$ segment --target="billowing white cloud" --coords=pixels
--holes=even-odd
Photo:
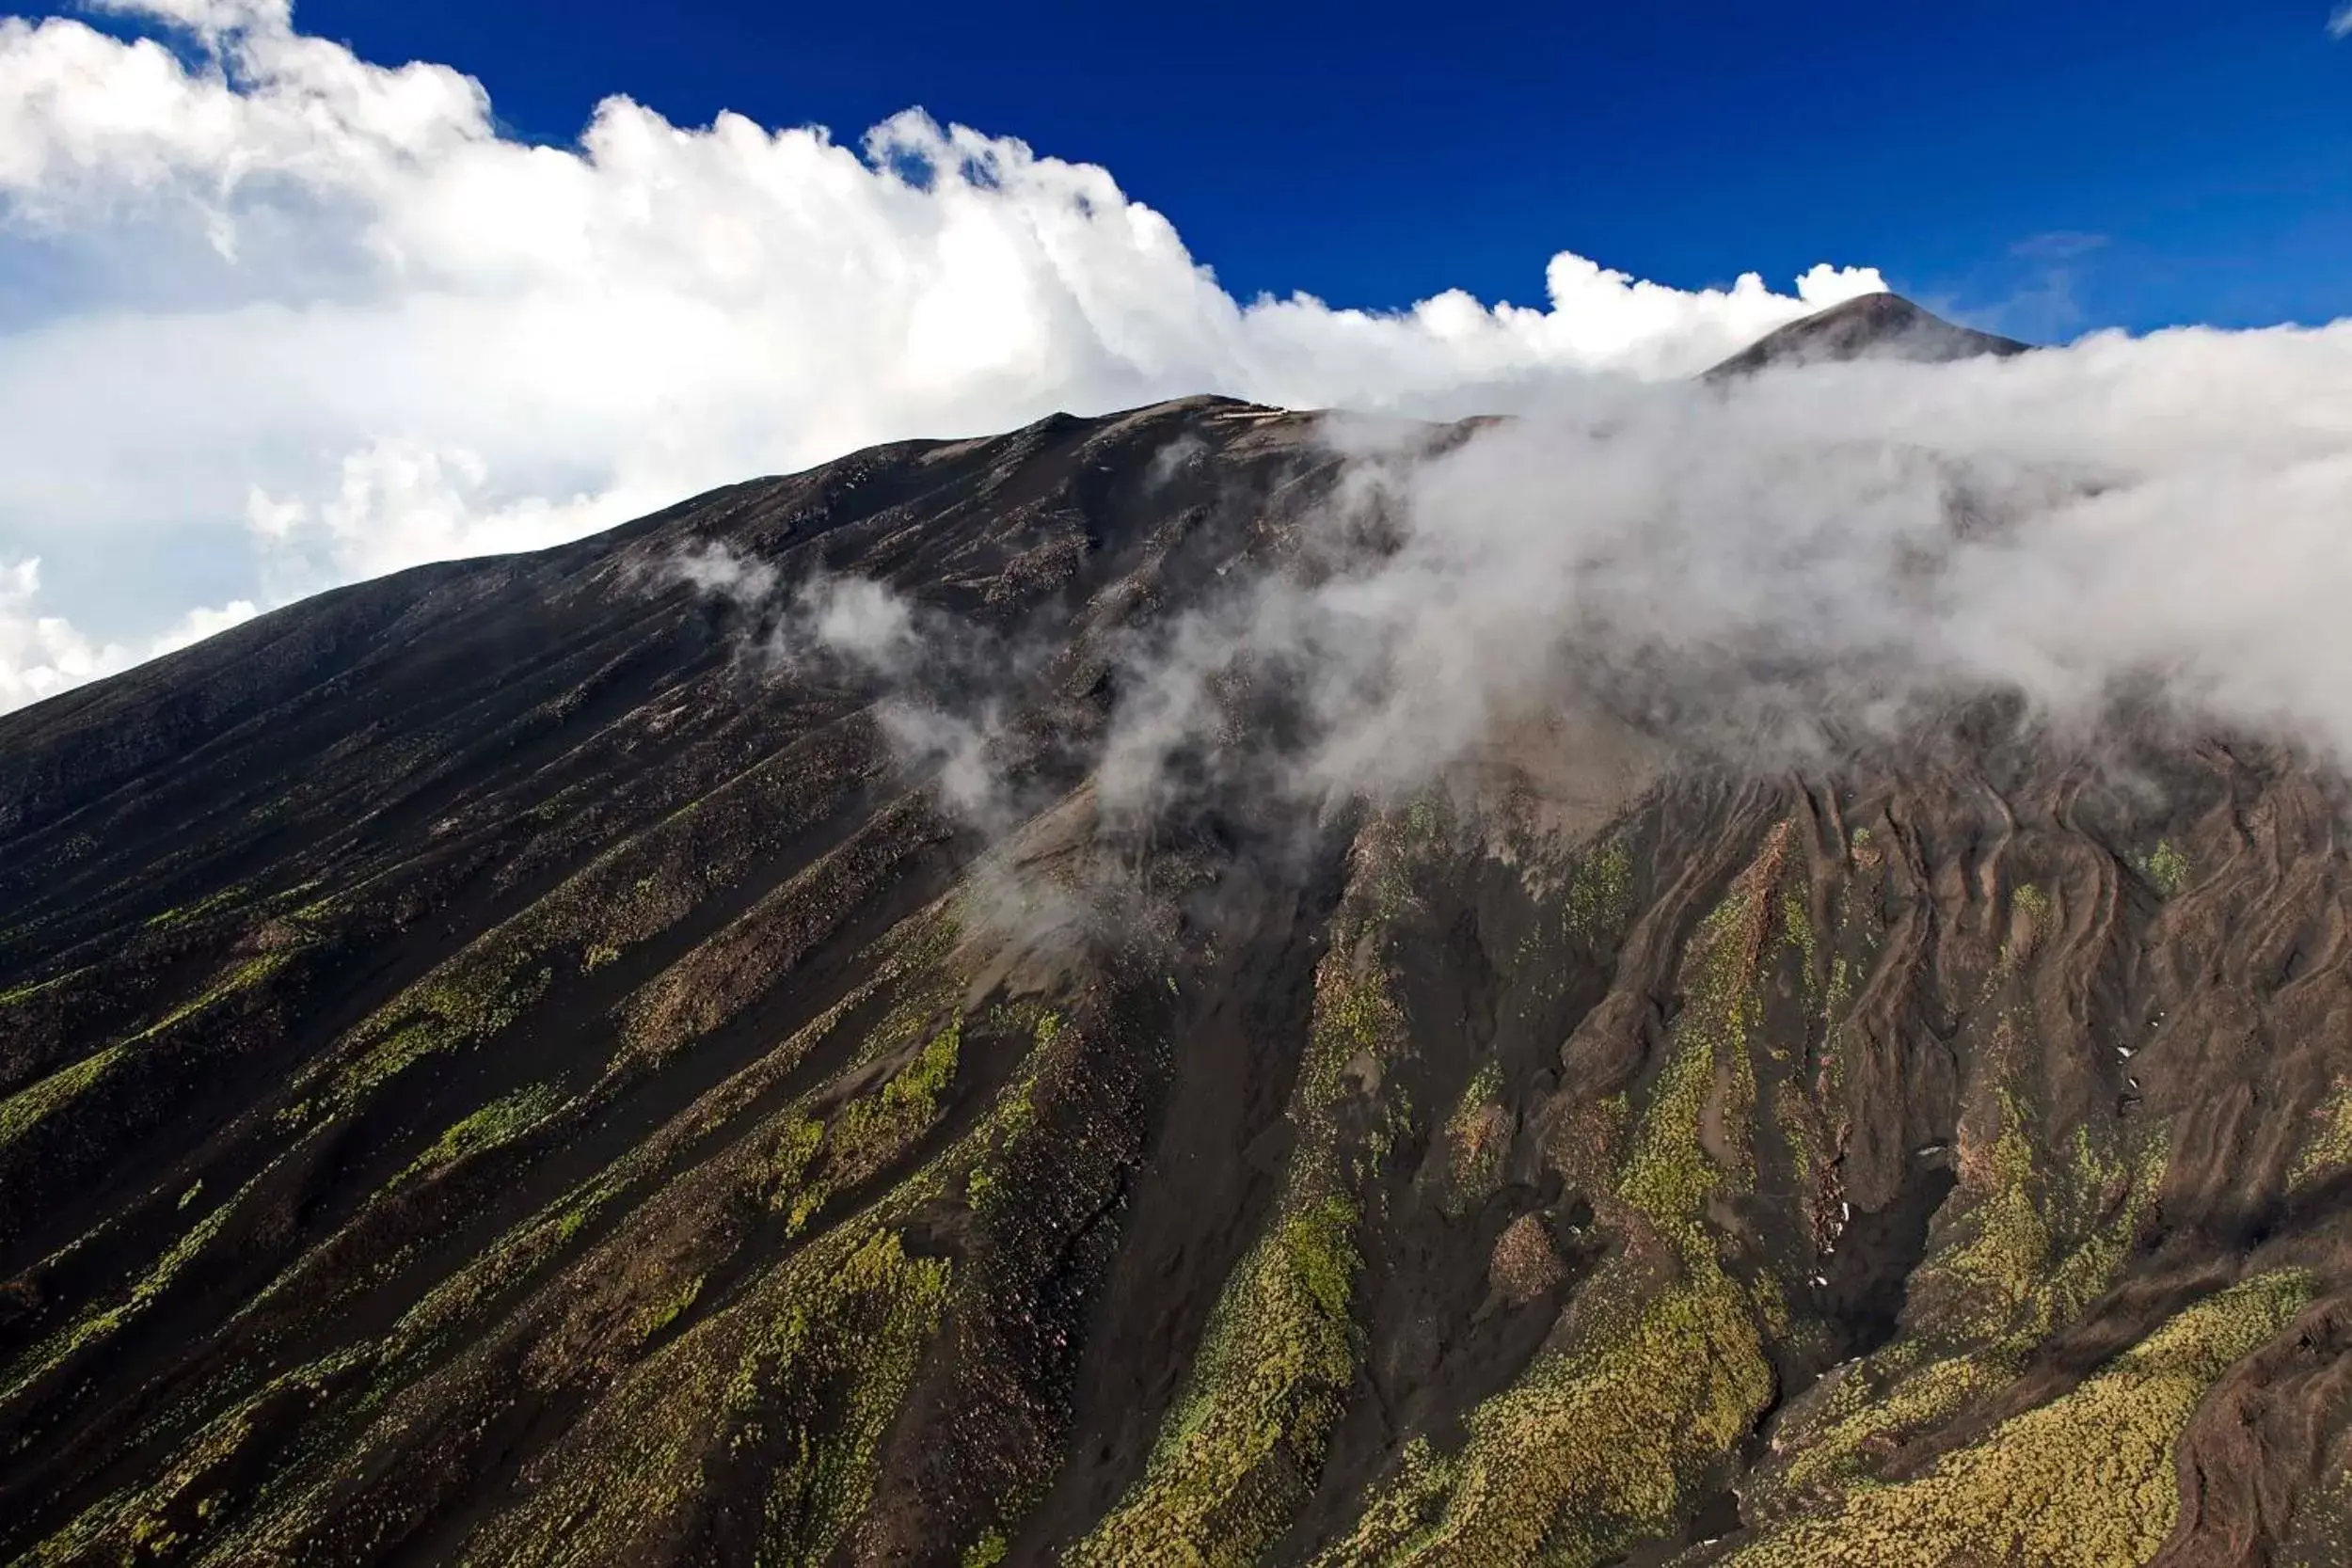
[[[243,599],[218,609],[198,608],[136,649],[119,642],[96,642],[63,618],[40,614],[36,603],[40,587],[39,557],[0,562],[0,711],[20,706],[193,642],[241,623],[258,612],[255,603]]]
[[[380,67],[296,29],[286,0],[106,0],[105,9],[186,32],[199,51],[195,66],[153,40],[124,41],[71,20],[0,21],[0,550],[66,565],[135,529],[178,550],[248,561],[246,591],[270,600],[424,560],[546,544],[615,522],[717,483],[809,464],[882,439],[1002,430],[1057,408],[1091,411],[1209,389],[1280,404],[1445,411],[1519,405],[1565,375],[1670,376],[1692,371],[1795,316],[1883,285],[1873,270],[1819,267],[1780,294],[1751,274],[1725,290],[1682,291],[1636,280],[1565,252],[1548,266],[1546,307],[1490,306],[1454,291],[1389,314],[1333,309],[1307,295],[1241,302],[1222,290],[1163,215],[1125,197],[1109,172],[908,112],[845,147],[816,127],[770,132],[737,115],[685,129],[622,97],[602,103],[575,149],[527,146],[500,135],[481,85],[441,64]],[[153,628],[182,612],[162,571],[56,607],[75,620]],[[0,702],[38,695],[20,674]]]
[[[39,616],[34,610],[40,584],[39,558],[0,565],[0,707],[19,705],[109,672],[129,660],[128,650],[96,646],[63,619]]]

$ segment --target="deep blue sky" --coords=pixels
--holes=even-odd
[[[568,142],[601,95],[623,91],[685,123],[730,107],[770,124],[827,123],[843,138],[912,103],[1057,155],[1105,164],[1132,195],[1162,210],[1236,293],[1304,289],[1341,304],[1395,306],[1454,284],[1528,304],[1541,300],[1541,262],[1562,247],[1650,278],[1693,287],[1757,268],[1778,288],[1814,261],[1878,264],[1904,291],[1978,321],[2048,338],[2104,325],[2252,324],[2352,315],[2352,42],[2329,40],[2327,0],[1986,0],[1973,4],[1394,5],[1387,4],[831,4],[821,7],[677,0],[657,7],[593,0],[297,0],[297,24],[387,63],[430,57],[477,74],[517,134]]]

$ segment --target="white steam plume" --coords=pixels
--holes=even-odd
[[[1339,532],[1375,498],[1400,525],[1397,546],[1314,581],[1279,571],[1183,618],[1138,662],[1104,762],[1105,792],[1147,800],[1175,748],[1215,743],[1215,676],[1241,664],[1276,672],[1311,717],[1303,745],[1268,773],[1314,794],[1412,788],[1510,720],[1599,697],[1677,737],[1772,767],[1838,738],[1888,737],[1929,707],[1992,690],[2020,693],[2053,723],[2094,724],[2120,692],[2161,696],[2184,719],[2283,735],[2352,761],[2352,322],[2318,330],[2098,336],[2070,349],[1939,366],[1875,362],[1784,370],[1728,386],[1588,387],[1579,404],[1485,428],[1442,457],[1406,462],[1387,431],[1350,435],[1365,478],[1327,521]]]
[[[747,651],[767,675],[848,677],[876,689],[872,717],[886,743],[913,776],[926,780],[948,812],[992,837],[1011,828],[1024,813],[1022,782],[1008,777],[1002,758],[1006,706],[1013,689],[1047,653],[1041,648],[1012,648],[947,615],[920,607],[885,583],[821,571],[786,587],[776,567],[714,542],[666,559],[660,574],[746,608],[760,628]]]

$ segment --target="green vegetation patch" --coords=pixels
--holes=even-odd
[[[834,1195],[872,1178],[913,1147],[939,1119],[944,1095],[956,1074],[961,1041],[961,1022],[951,1022],[874,1091],[849,1101],[821,1122],[805,1108],[787,1115],[770,1158],[774,1176],[770,1205],[787,1212],[789,1232],[798,1233]]]
[[[1391,822],[1366,831],[1349,896],[1317,973],[1312,1024],[1288,1112],[1298,1139],[1268,1226],[1225,1284],[1181,1396],[1164,1422],[1142,1480],[1064,1560],[1073,1568],[1156,1568],[1162,1564],[1253,1563],[1271,1546],[1311,1494],[1354,1381],[1359,1348],[1350,1303],[1362,1264],[1357,1236],[1362,1218],[1360,1189],[1379,1153],[1346,1148],[1337,1113],[1407,1048],[1405,1020],[1382,958],[1370,958],[1389,911],[1410,895],[1403,844]]]
[[[468,1050],[512,1023],[548,993],[560,965],[575,959],[592,973],[679,919],[749,851],[738,844],[726,855],[712,852],[732,832],[747,832],[755,843],[787,832],[823,802],[789,785],[788,752],[760,764],[713,795],[690,804],[636,836],[609,849],[532,905],[484,934],[361,1023],[350,1038],[335,1078],[334,1097],[347,1102],[364,1096],[422,1057]],[[658,984],[691,987],[698,977],[681,967]]]
[[[466,1561],[498,1565],[637,1559],[647,1532],[691,1510],[720,1470],[732,1467],[763,1486],[758,1561],[823,1562],[870,1502],[880,1448],[937,1330],[953,1270],[947,1259],[909,1257],[896,1229],[871,1225],[834,1232],[766,1278],[750,1296],[670,1339],[634,1369],[575,1434],[569,1460],[513,1512],[499,1516],[469,1544]]]
[[[1216,1309],[1184,1394],[1163,1430],[1141,1483],[1065,1560],[1073,1565],[1250,1562],[1274,1541],[1300,1503],[1336,1429],[1356,1363],[1348,1304],[1359,1260],[1352,1237],[1359,1212],[1347,1198],[1332,1193],[1313,1202],[1290,1205],[1237,1268]]]
[[[2328,1097],[2313,1114],[2313,1123],[2289,1171],[2290,1186],[2299,1186],[2334,1174],[2352,1164],[2352,1078],[2337,1081]]]
[[[42,992],[61,986],[67,981],[90,973],[89,968],[86,967],[56,975],[44,980],[24,983],[0,992],[0,1009],[10,1008],[29,1001]]]
[[[1911,1295],[1922,1328],[1978,1340],[2006,1338],[2029,1346],[2073,1318],[2111,1283],[2137,1229],[2155,1201],[2167,1164],[2169,1124],[2150,1124],[2127,1133],[2079,1126],[2058,1143],[2062,1154],[2047,1163],[2040,1154],[2029,1109],[2016,1091],[2003,1085],[1994,1092],[1998,1126],[1990,1141],[1963,1122],[1958,1191],[1938,1221],[1934,1248],[1915,1277]]]
[[[1622,834],[1615,834],[1592,848],[1577,864],[1566,896],[1565,924],[1570,934],[1593,948],[1604,947],[1621,936],[1633,909],[1633,866],[1630,849]]]
[[[285,963],[285,954],[273,954],[242,961],[222,972],[208,988],[146,1028],[32,1083],[0,1102],[0,1149],[6,1149],[37,1126],[107,1081],[128,1062],[131,1053],[260,984]]]
[[[754,1444],[782,1458],[767,1494],[761,1561],[823,1562],[860,1517],[871,1497],[880,1446],[918,1370],[926,1347],[938,1327],[952,1272],[947,1259],[908,1258],[896,1232],[881,1230],[865,1241],[821,1283],[797,1293],[760,1356],[781,1370],[781,1396],[754,1402],[781,1406],[780,1430],[771,1431],[755,1420],[738,1433],[737,1448]]]
[[[168,910],[149,919],[145,924],[150,928],[165,929],[196,920],[205,915],[232,907],[244,901],[249,895],[250,890],[239,884],[232,884],[208,895],[195,903]]]
[[[2162,840],[2150,851],[2135,860],[2134,864],[2159,894],[2168,898],[2177,895],[2188,884],[2193,869],[2188,857],[2169,840]]]
[[[462,1338],[511,1292],[561,1259],[588,1227],[613,1210],[630,1190],[660,1180],[680,1149],[715,1131],[841,1026],[844,1020],[897,985],[912,987],[860,1045],[854,1058],[860,1064],[920,1041],[955,989],[955,978],[930,968],[942,944],[927,940],[911,943],[888,938],[872,979],[801,1029],[751,1071],[712,1091],[664,1131],[519,1223],[427,1294],[404,1317],[385,1342],[385,1371],[377,1394],[387,1397],[439,1348]],[[768,1153],[764,1163],[747,1163],[742,1196],[789,1210],[800,1195],[799,1183],[822,1146],[825,1125],[809,1113],[810,1096],[803,1096],[775,1115],[758,1133]]]
[[[1320,1567],[1542,1561],[1566,1568],[1593,1568],[1670,1528],[1708,1472],[1745,1436],[1772,1396],[1773,1379],[1746,1291],[1708,1259],[1661,1287],[1639,1264],[1611,1263],[1579,1300],[1572,1348],[1544,1355],[1517,1386],[1479,1405],[1468,1418],[1471,1438],[1456,1456],[1439,1457],[1422,1447],[1372,1499],[1352,1536],[1324,1555]]]
[[[244,1196],[241,1192],[196,1221],[113,1306],[88,1311],[27,1353],[8,1372],[5,1392],[0,1392],[0,1406],[14,1399],[24,1388],[83,1350],[109,1338],[150,1310],[192,1261],[215,1239]]]
[[[1058,1014],[1031,1004],[998,1009],[991,1026],[1029,1033],[1037,1047],[996,1098],[974,1136],[975,1153],[965,1180],[966,1201],[977,1213],[993,1208],[1006,1180],[1010,1164],[1038,1126],[1036,1088],[1043,1053],[1059,1036],[1063,1023]]]
[[[1808,1000],[1818,1000],[1820,941],[1812,917],[1801,864],[1792,862],[1788,875],[1784,877],[1780,892],[1779,908],[1782,941],[1798,954]]]
[[[0,1149],[6,1148],[61,1108],[74,1101],[106,1078],[123,1059],[125,1047],[119,1044],[108,1046],[23,1088],[0,1103]]]
[[[89,1507],[64,1528],[33,1547],[18,1561],[59,1568],[103,1561],[145,1563],[192,1560],[199,1543],[211,1551],[210,1560],[253,1560],[269,1553],[245,1549],[246,1541],[214,1542],[210,1537],[246,1499],[267,1446],[281,1429],[278,1419],[291,1407],[315,1406],[361,1364],[365,1353],[345,1350],[284,1372],[213,1418],[176,1454],[169,1469],[145,1487],[119,1490]]]
[[[1621,1196],[1661,1227],[1677,1229],[1694,1223],[1727,1175],[1752,1183],[1753,1167],[1728,1171],[1707,1151],[1703,1134],[1720,1072],[1730,1088],[1729,1103],[1718,1105],[1715,1119],[1729,1138],[1742,1137],[1753,1121],[1756,1089],[1751,1042],[1764,1021],[1757,979],[1772,911],[1771,893],[1777,881],[1791,830],[1783,822],[1769,833],[1762,850],[1695,932],[1683,958],[1681,980],[1686,1004],[1675,1025],[1671,1053],[1641,1118],[1628,1164],[1616,1183]]]
[[[397,1180],[403,1180],[452,1164],[473,1154],[512,1142],[556,1113],[568,1102],[568,1097],[553,1083],[532,1085],[490,1101],[445,1130]]]
[[[1435,1545],[1444,1522],[1445,1505],[1461,1480],[1461,1467],[1456,1461],[1437,1451],[1423,1436],[1414,1436],[1402,1450],[1394,1473],[1375,1491],[1352,1532],[1316,1559],[1316,1568],[1340,1568],[1343,1565],[1408,1561]]]
[[[1753,1180],[1753,1169],[1726,1165],[1707,1151],[1709,1113],[1724,1129],[1753,1118],[1756,1087],[1750,1048],[1762,1021],[1756,980],[1766,958],[1790,828],[1778,825],[1689,943],[1680,976],[1687,1002],[1674,1027],[1669,1056],[1638,1115],[1614,1181],[1620,1214],[1640,1235],[1584,1288],[1571,1310],[1564,1347],[1543,1353],[1515,1386],[1479,1404],[1466,1419],[1470,1439],[1453,1455],[1416,1449],[1370,1499],[1354,1534],[1324,1556],[1323,1565],[1525,1562],[1591,1568],[1671,1528],[1709,1475],[1751,1430],[1772,1398],[1774,1380],[1758,1324],[1772,1308],[1721,1268],[1702,1218],[1709,1199],[1728,1186]]]
[[[1909,1333],[1846,1370],[1790,1411],[1774,1446],[1788,1457],[1758,1470],[1750,1494],[1759,1513],[1779,1515],[1870,1484],[1887,1457],[2010,1384],[2051,1333],[2075,1319],[2114,1282],[2137,1231],[2154,1205],[2167,1164],[2167,1126],[2155,1123],[2125,1135],[2078,1127],[2054,1161],[2039,1157],[2027,1110],[2012,1089],[1996,1088],[1997,1132],[1963,1152],[1961,1185],[1938,1224],[1933,1251],[1913,1277]]]
[[[1444,1126],[1447,1186],[1442,1203],[1449,1212],[1457,1214],[1484,1200],[1499,1188],[1511,1129],[1510,1117],[1502,1102],[1502,1080],[1499,1065],[1489,1060],[1473,1074]]]
[[[551,969],[503,968],[488,960],[484,951],[498,944],[485,941],[445,964],[360,1027],[360,1053],[337,1076],[336,1096],[349,1102],[387,1082],[419,1060],[478,1044],[513,1023],[544,994],[553,979]]]
[[[1850,1369],[1814,1420],[1791,1422],[1779,1438],[1793,1455],[1782,1468],[1761,1471],[1752,1488],[1759,1513],[1783,1513],[1867,1480],[1874,1460],[1905,1439],[1945,1422],[1979,1398],[2007,1384],[2019,1369],[2014,1361],[1988,1353],[1963,1353],[1915,1365],[1917,1341],[1906,1341],[1904,1352]]]
[[[1937,1258],[1937,1271],[1960,1290],[1983,1300],[1978,1317],[1989,1325],[2002,1323],[2035,1292],[2050,1257],[2053,1240],[2038,1180],[2032,1132],[2017,1098],[2005,1088],[1997,1092],[1997,1134],[1979,1159],[1973,1149],[1963,1149],[1963,1184],[1971,1198],[1964,1216],[1967,1233]]]
[[[2134,1568],[2154,1557],[2174,1527],[2180,1505],[2173,1455],[2176,1440],[2208,1388],[2231,1365],[2273,1338],[2313,1295],[2309,1276],[2289,1271],[2261,1276],[2187,1308],[2068,1395],[2006,1421],[1981,1442],[1947,1457],[1926,1475],[1900,1484],[1854,1489],[1833,1511],[1794,1521],[1728,1560],[1740,1568],[1810,1568],[1831,1561],[1852,1568],[1931,1568],[1970,1559],[2049,1568]]]

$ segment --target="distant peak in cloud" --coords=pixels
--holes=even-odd
[[[1778,329],[1709,370],[1708,378],[1718,379],[1787,365],[1877,358],[1936,364],[1986,356],[2001,357],[2026,352],[2031,344],[1949,323],[1899,294],[1884,292],[1854,297]]]

